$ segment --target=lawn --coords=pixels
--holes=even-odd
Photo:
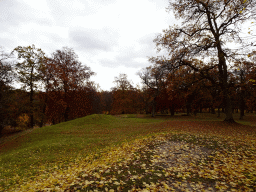
[[[189,191],[200,191],[204,190],[213,191],[256,191],[256,139],[255,114],[246,114],[243,120],[238,120],[238,114],[234,114],[237,124],[232,126],[223,122],[224,114],[219,118],[212,114],[204,113],[189,117],[179,114],[172,117],[168,115],[162,115],[154,118],[144,115],[122,115],[118,116],[102,115],[92,115],[67,122],[42,128],[38,128],[12,136],[2,142],[0,146],[0,191],[88,191],[92,190],[105,191],[178,191],[185,188]]]

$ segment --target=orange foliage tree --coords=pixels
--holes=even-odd
[[[115,79],[116,87],[112,88],[113,97],[113,101],[112,105],[111,114],[127,114],[138,113],[141,109],[141,105],[142,101],[141,96],[139,92],[139,90],[135,89],[132,85],[128,80],[126,74],[120,74],[119,77],[115,77]]]
[[[154,103],[156,106],[155,108],[156,112],[160,111],[163,113],[169,110],[172,116],[175,111],[186,108],[187,115],[190,115],[193,111],[195,115],[200,110],[201,113],[202,108],[211,108],[212,113],[215,113],[216,104],[216,100],[219,100],[219,88],[214,84],[210,81],[201,76],[199,72],[195,71],[189,67],[185,66],[182,66],[176,69],[171,72],[166,69],[156,65],[145,69],[138,73],[143,81],[144,85],[148,85],[148,91],[149,99],[146,101],[151,102],[151,110],[154,114]],[[218,78],[215,74],[214,68],[213,70],[208,72],[217,83]],[[202,62],[198,60],[194,60],[198,65],[202,65]]]
[[[57,50],[52,54],[52,58],[47,58],[44,63],[44,65],[41,70],[41,74],[44,78],[43,79],[45,89],[45,93],[41,93],[41,99],[43,99],[45,104],[43,108],[45,114],[48,120],[45,119],[44,122],[49,121],[53,123],[65,121],[90,114],[92,111],[92,106],[93,99],[97,96],[95,92],[89,82],[89,78],[94,74],[88,66],[84,65],[79,61],[77,56],[73,49],[65,47],[61,50]]]
[[[103,91],[99,93],[100,98],[100,102],[101,108],[102,113],[106,114],[110,114],[110,113],[112,109],[113,97],[113,93],[110,91]]]
[[[149,102],[151,103],[152,109],[152,117],[154,117],[157,109],[156,110],[157,104],[157,98],[161,92],[164,88],[165,82],[165,78],[164,70],[163,70],[160,68],[152,66],[151,66],[149,67],[148,67],[139,72],[138,73],[144,85],[146,85],[149,90],[150,94]]]
[[[255,56],[255,61],[251,64],[253,65],[250,70],[246,75],[245,81],[246,95],[245,101],[247,108],[247,110],[252,112],[255,111],[256,111],[256,78],[256,58]]]
[[[176,17],[182,20],[181,25],[177,25],[171,26],[167,29],[154,40],[157,46],[159,51],[163,49],[168,52],[167,56],[150,57],[150,61],[170,71],[172,71],[183,66],[186,66],[197,72],[199,72],[200,76],[206,78],[216,84],[218,83],[223,93],[224,99],[226,116],[225,121],[232,123],[234,122],[232,111],[232,99],[229,90],[230,85],[228,81],[230,77],[229,72],[228,63],[233,61],[234,58],[240,57],[240,54],[245,54],[245,49],[241,49],[239,50],[225,47],[225,42],[231,41],[235,41],[248,48],[251,44],[241,38],[241,25],[244,21],[248,21],[253,18],[256,12],[256,2],[252,1],[228,0],[229,1],[201,0],[170,0],[168,10],[173,12]],[[212,69],[217,69],[218,73],[218,82],[215,82],[209,74]],[[201,65],[194,61],[195,58],[199,58],[206,61]]]

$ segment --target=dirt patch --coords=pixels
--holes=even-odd
[[[160,158],[158,159],[159,163],[160,164],[166,168],[179,165],[185,166],[186,164],[190,163],[192,159],[197,161],[202,160],[200,159],[205,158],[213,152],[213,151],[207,148],[180,141],[168,141],[163,144],[159,146],[155,149],[155,154],[159,156]]]
[[[213,153],[213,150],[204,147],[181,141],[167,141],[162,144],[156,147],[154,151],[155,155],[153,161],[155,166],[159,166],[168,171],[174,171],[176,170],[181,172],[185,172],[189,170],[192,165],[193,167],[196,163],[201,161],[206,158]],[[180,179],[180,186],[184,187],[189,191],[202,190],[207,189],[207,191],[216,191],[215,186],[214,188],[215,183],[211,182],[202,182],[200,188],[190,181],[184,179]],[[179,186],[174,186],[174,183],[178,181],[171,176],[167,181],[168,185],[176,189],[176,191],[182,191],[182,188],[179,188]]]

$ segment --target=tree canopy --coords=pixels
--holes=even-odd
[[[30,111],[30,127],[33,128],[34,124],[34,106],[33,102],[34,98],[34,92],[36,88],[37,90],[38,84],[37,84],[41,79],[40,72],[39,72],[41,67],[42,67],[45,56],[45,53],[39,48],[35,48],[35,44],[31,46],[24,47],[20,46],[16,47],[13,52],[17,53],[19,61],[19,62],[16,63],[16,69],[18,74],[18,78],[21,83],[23,84],[23,88],[26,89],[28,88],[30,93]]]
[[[52,55],[51,63],[51,67],[54,72],[55,76],[52,77],[53,83],[54,83],[55,89],[63,90],[66,92],[69,90],[73,90],[79,87],[83,87],[88,79],[93,75],[96,74],[90,70],[90,67],[83,65],[82,64],[78,59],[78,55],[76,54],[72,48],[65,47],[64,46],[62,50],[56,50]]]
[[[242,25],[244,22],[255,18],[256,10],[256,2],[251,0],[171,0],[169,4],[168,10],[173,12],[176,18],[181,20],[182,22],[180,26],[176,25],[172,26],[165,30],[154,41],[158,47],[158,51],[167,50],[168,56],[151,57],[150,61],[170,71],[174,71],[178,69],[182,66],[187,66],[200,73],[201,77],[209,79],[214,84],[220,85],[223,91],[226,109],[226,121],[230,122],[234,122],[232,115],[231,97],[228,90],[229,88],[229,80],[228,65],[241,58],[241,54],[246,54],[246,49],[231,49],[229,43],[234,42],[234,43],[248,46],[248,41],[244,41],[241,35]],[[210,71],[214,69],[218,69],[218,77],[217,81],[212,77]],[[198,58],[204,62],[196,62]]]

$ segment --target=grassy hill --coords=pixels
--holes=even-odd
[[[158,118],[135,118],[137,115],[124,115],[119,117],[107,115],[92,115],[51,126],[34,129],[32,131],[23,133],[16,137],[1,144],[0,149],[0,189],[3,191],[12,191],[16,188],[19,190],[29,191],[30,187],[32,192],[35,183],[40,184],[41,190],[55,187],[56,192],[64,188],[76,191],[75,188],[82,190],[82,186],[91,186],[91,189],[98,188],[104,191],[110,190],[111,186],[113,190],[131,190],[133,187],[147,185],[151,182],[164,181],[164,177],[143,177],[144,179],[137,179],[142,176],[133,177],[136,182],[123,184],[123,189],[121,182],[121,174],[115,176],[116,184],[109,185],[104,185],[101,181],[103,176],[98,175],[104,170],[104,166],[91,173],[97,174],[95,177],[89,176],[85,171],[102,164],[114,166],[113,163],[123,162],[126,158],[130,157],[130,161],[134,160],[136,154],[138,159],[138,154],[144,154],[140,159],[142,164],[146,166],[151,166],[150,159],[154,153],[138,153],[144,146],[144,150],[151,145],[152,149],[165,140],[179,141],[195,144],[215,150],[215,156],[219,150],[226,151],[239,150],[241,154],[236,153],[234,158],[227,153],[227,158],[238,159],[239,162],[247,163],[248,167],[240,172],[248,183],[248,189],[255,189],[256,185],[256,164],[249,161],[255,157],[255,147],[256,129],[252,126],[238,124],[231,126],[208,114],[202,114],[196,117],[188,117],[178,116],[174,117],[166,116],[162,116]],[[198,175],[190,181],[202,182],[204,176]],[[239,122],[245,124],[250,124],[254,123],[248,115],[248,119]],[[223,177],[222,172],[217,174],[219,178]],[[156,174],[164,176],[163,172],[156,172]],[[169,187],[160,183],[158,187]],[[227,183],[227,187],[232,187],[232,183]],[[80,180],[84,180],[83,184],[78,185]],[[98,180],[98,184],[89,183]],[[129,169],[125,175],[129,173],[133,175]],[[247,184],[239,183],[240,187]],[[138,171],[142,168],[132,168]],[[234,189],[240,189],[237,184]],[[147,175],[145,172],[140,175]],[[90,188],[85,188],[84,191],[88,190]],[[216,167],[220,163],[215,163]],[[117,170],[111,175],[115,175]],[[120,168],[124,169],[123,164]],[[200,180],[196,177],[202,177]],[[212,178],[212,181],[218,182]],[[246,170],[250,170],[251,174]],[[237,180],[232,180],[233,183]],[[147,188],[151,189],[149,185]]]
[[[12,185],[15,183],[15,179],[11,179],[18,175],[21,177],[32,177],[38,175],[38,169],[42,166],[46,169],[51,168],[52,164],[62,163],[63,167],[76,159],[80,155],[85,156],[108,146],[115,145],[119,145],[126,140],[130,140],[140,136],[151,132],[150,127],[155,125],[153,124],[161,120],[147,119],[142,119],[120,118],[108,115],[91,115],[85,117],[51,126],[34,129],[34,130],[25,134],[21,134],[18,138],[2,144],[0,150],[0,161],[1,165],[0,170],[1,173],[0,178],[1,178],[0,183],[2,186],[7,187],[6,181]]]

